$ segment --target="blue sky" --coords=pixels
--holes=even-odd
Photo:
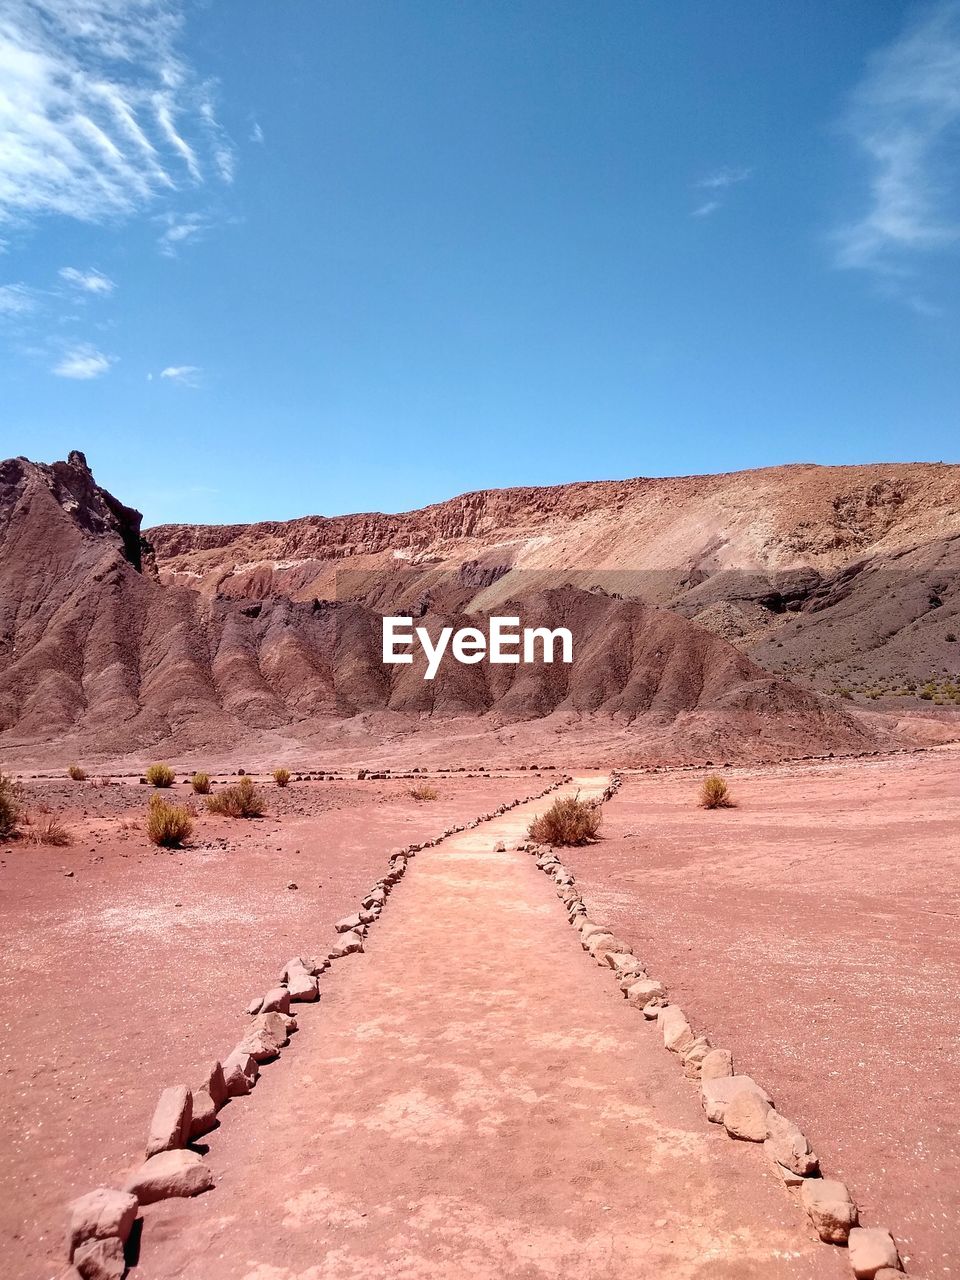
[[[851,0],[773,6],[768,0],[283,0],[4,0],[0,43],[0,452],[49,460],[83,448],[101,482],[144,510],[147,521],[225,521],[417,506],[474,488],[598,478],[718,471],[793,461],[948,460],[960,458],[960,189],[960,0],[921,4]]]

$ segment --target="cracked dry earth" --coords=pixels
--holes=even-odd
[[[525,852],[492,853],[495,842],[518,843],[532,815],[550,796],[418,854],[359,955],[338,962],[323,976],[321,1004],[299,1010],[300,1030],[278,1064],[266,1068],[252,1097],[225,1107],[206,1156],[217,1178],[217,1189],[193,1201],[169,1201],[146,1208],[138,1274],[143,1280],[381,1280],[591,1277],[808,1278],[846,1275],[845,1254],[818,1242],[803,1213],[774,1178],[761,1151],[704,1122],[696,1091],[636,1010],[625,1005],[611,977],[581,949],[550,883]],[[599,792],[607,779],[594,775],[574,780],[583,795]]]

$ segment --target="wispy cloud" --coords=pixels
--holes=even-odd
[[[97,270],[91,269],[85,271],[72,267],[65,267],[60,269],[59,276],[70,285],[84,292],[96,295],[107,295],[113,292],[115,287],[115,282]]]
[[[67,351],[51,371],[57,376],[77,380],[88,380],[97,378],[108,372],[114,362],[114,358],[106,355],[91,345],[85,343],[76,346]]]
[[[185,365],[183,366],[170,366],[163,369],[159,375],[161,379],[169,381],[178,385],[194,388],[199,385],[202,370],[195,366]]]
[[[165,228],[158,240],[160,251],[166,257],[176,257],[178,249],[203,237],[210,227],[210,219],[203,213],[190,213],[183,215],[167,214],[158,219]]]
[[[748,167],[725,167],[715,171],[696,182],[695,186],[710,190],[721,190],[745,181],[751,177],[753,170]]]
[[[254,121],[249,136],[250,141],[261,145],[264,141],[264,134],[262,128],[258,122]]]
[[[728,188],[747,181],[752,175],[753,169],[746,167],[724,167],[713,171],[692,184],[695,190],[708,193],[708,198],[700,197],[700,202],[691,211],[691,216],[697,218],[707,218],[722,208],[724,204],[724,196]]]
[[[869,175],[869,191],[863,215],[835,233],[835,260],[838,267],[868,270],[891,279],[912,274],[921,255],[951,246],[959,241],[957,153],[960,137],[960,0],[941,0],[892,44],[878,51],[869,61],[866,74],[853,93],[842,125],[865,161]],[[922,313],[929,313],[930,305],[909,290],[901,296]]]
[[[41,214],[58,214],[92,222],[141,210],[160,194],[204,183],[212,172],[225,181],[232,175],[232,147],[216,119],[211,84],[200,80],[178,50],[183,24],[183,0],[4,0],[0,28],[0,138],[0,220],[26,220]]]
[[[14,283],[0,286],[0,316],[11,317],[22,316],[34,311],[37,305],[37,299],[36,292],[25,283]]]

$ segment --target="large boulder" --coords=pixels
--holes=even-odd
[[[150,1123],[145,1153],[148,1158],[160,1152],[184,1147],[189,1138],[192,1116],[192,1095],[190,1090],[182,1086],[172,1086],[162,1091]]]
[[[259,1074],[259,1068],[256,1061],[242,1045],[238,1045],[224,1061],[222,1069],[228,1097],[242,1096],[249,1093],[255,1084]]]
[[[150,1158],[129,1176],[125,1182],[124,1189],[137,1196],[142,1205],[174,1197],[192,1197],[214,1187],[214,1175],[198,1153],[182,1149],[162,1152]]]
[[[68,1236],[68,1253],[71,1259],[77,1247],[88,1241],[115,1237],[125,1244],[136,1220],[138,1205],[137,1197],[127,1191],[100,1187],[76,1199],[69,1205]]]
[[[767,1136],[768,1126],[767,1116],[771,1108],[769,1101],[758,1093],[748,1090],[741,1090],[727,1104],[724,1110],[723,1123],[729,1135],[734,1138],[755,1142],[764,1142]]]
[[[734,1075],[725,1077],[705,1078],[701,1077],[701,1100],[706,1117],[712,1123],[723,1123],[727,1105],[742,1092],[753,1092],[762,1098],[768,1105],[772,1105],[772,1100],[768,1094],[747,1075]]]
[[[734,1076],[733,1059],[731,1051],[726,1049],[715,1049],[710,1050],[702,1060],[700,1075],[702,1080],[730,1077]]]
[[[672,1052],[681,1054],[692,1047],[695,1042],[696,1038],[681,1007],[673,1005],[667,1005],[658,1012],[657,1019],[665,1047]]]
[[[795,1123],[771,1109],[767,1114],[767,1130],[764,1145],[765,1153],[778,1164],[798,1175],[806,1177],[815,1173],[818,1167],[818,1158],[813,1152],[807,1139]]]
[[[122,1280],[126,1270],[126,1263],[123,1245],[117,1236],[104,1239],[90,1240],[78,1247],[73,1258],[73,1265],[82,1280]]]
[[[852,1227],[856,1225],[858,1216],[856,1207],[846,1186],[838,1180],[810,1178],[805,1180],[801,1188],[801,1200],[821,1239],[826,1242],[842,1244],[846,1242]]]
[[[887,1268],[896,1273],[900,1271],[900,1261],[896,1244],[889,1232],[880,1228],[864,1228],[854,1227],[849,1230],[848,1245],[850,1263],[857,1280],[872,1280]]]
[[[363,937],[357,930],[341,932],[330,952],[330,959],[342,958],[350,954],[363,952]]]

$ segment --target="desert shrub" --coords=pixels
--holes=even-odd
[[[439,791],[433,786],[425,782],[420,782],[408,789],[408,795],[412,798],[418,801],[433,801],[439,799]]]
[[[290,772],[285,768],[279,767],[273,771],[272,776],[277,786],[283,788],[287,786],[291,777]]]
[[[191,780],[192,788],[195,794],[207,795],[210,793],[211,787],[209,775],[204,772],[198,771],[193,776]]]
[[[701,784],[699,799],[700,806],[707,809],[712,809],[734,807],[734,803],[727,783],[720,775],[712,774],[706,777]]]
[[[945,639],[948,643],[955,643],[957,639],[956,633],[952,632],[946,632]]]
[[[164,847],[179,847],[193,830],[193,819],[189,810],[184,806],[171,804],[162,797],[156,794],[149,799],[146,829],[148,837],[154,844]]]
[[[66,827],[55,817],[51,815],[46,815],[37,820],[31,821],[25,837],[30,844],[63,847],[72,845],[72,839]]]
[[[173,784],[175,777],[174,770],[166,763],[155,763],[148,767],[145,774],[148,783],[158,788],[168,788]]]
[[[71,780],[80,782],[85,780],[87,775],[84,769],[80,766],[76,764],[71,764],[67,770],[68,775]]]
[[[256,789],[250,777],[244,775],[238,783],[228,787],[217,794],[209,796],[206,803],[209,811],[216,814],[240,818],[250,818],[262,816],[265,807],[263,797]]]
[[[593,803],[580,800],[579,794],[556,799],[545,813],[534,818],[528,829],[528,836],[537,842],[555,845],[582,845],[597,838],[602,820],[602,812],[599,806]]]
[[[19,788],[8,778],[0,773],[0,841],[8,839],[17,833],[18,825],[21,815]]]

